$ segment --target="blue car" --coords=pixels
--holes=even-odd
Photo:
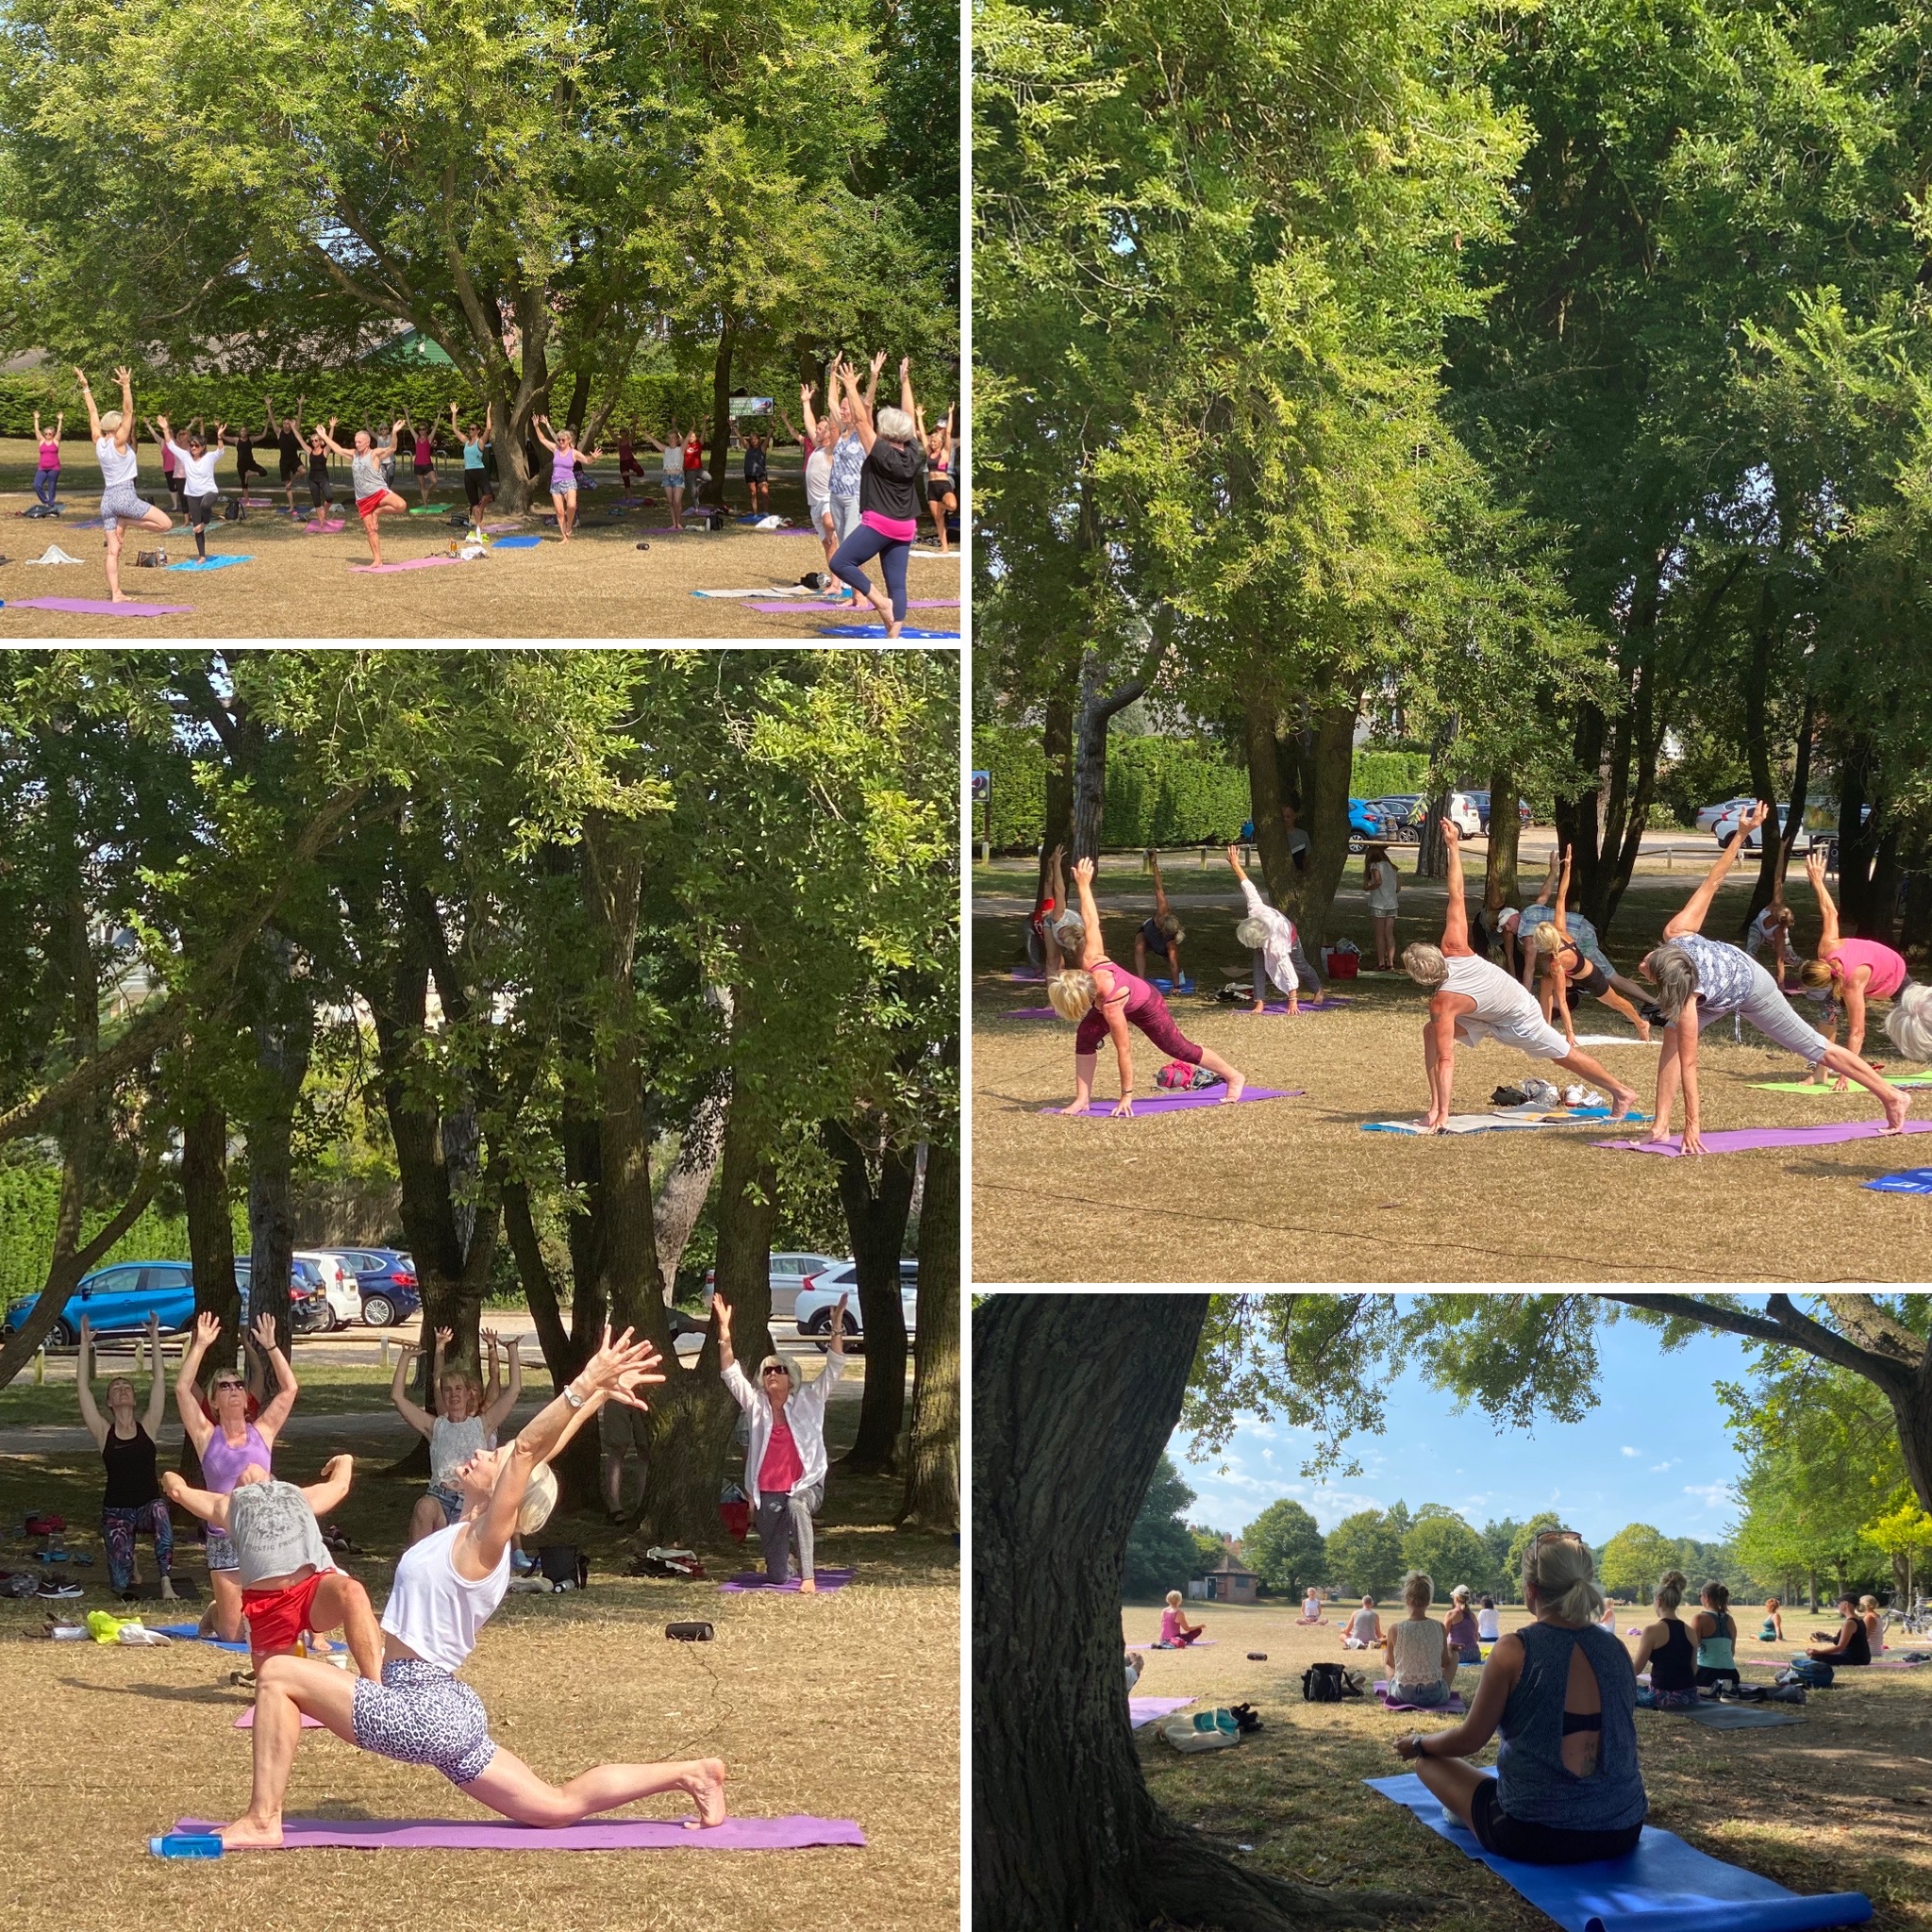
[[[389,1248],[329,1247],[318,1250],[339,1259],[357,1278],[362,1298],[362,1320],[367,1326],[390,1326],[408,1321],[421,1307],[419,1283],[410,1256]]]
[[[1350,832],[1352,836],[1366,839],[1385,839],[1389,834],[1384,815],[1367,801],[1350,797],[1348,803]]]
[[[84,1315],[95,1334],[131,1333],[145,1329],[151,1316],[158,1316],[163,1332],[177,1332],[191,1325],[195,1308],[192,1265],[186,1261],[141,1261],[110,1264],[94,1271],[77,1284],[49,1336],[50,1344],[65,1348],[77,1344],[80,1321]],[[7,1311],[5,1326],[9,1333],[22,1329],[39,1301],[38,1294],[18,1299]]]

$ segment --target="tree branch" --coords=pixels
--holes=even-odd
[[[1718,1306],[1692,1295],[1608,1292],[1603,1298],[1636,1307],[1651,1310],[1775,1346],[1793,1348],[1853,1373],[1889,1391],[1899,1382],[1902,1364],[1894,1356],[1869,1351],[1799,1311],[1787,1294],[1772,1294],[1763,1316]]]

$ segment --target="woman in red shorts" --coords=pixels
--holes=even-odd
[[[1118,1058],[1121,1094],[1113,1112],[1117,1116],[1132,1116],[1132,1061],[1127,1028],[1130,1022],[1169,1058],[1205,1067],[1227,1083],[1223,1101],[1240,1100],[1245,1077],[1228,1062],[1182,1036],[1156,988],[1106,958],[1097,905],[1092,893],[1093,860],[1083,858],[1073,866],[1084,928],[1078,968],[1058,973],[1048,984],[1048,998],[1059,1017],[1079,1023],[1075,1044],[1076,1094],[1064,1114],[1082,1114],[1089,1108],[1100,1039],[1112,1035]]]

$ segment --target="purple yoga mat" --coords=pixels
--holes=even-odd
[[[1319,999],[1304,999],[1299,1002],[1299,1013],[1325,1011],[1339,1008],[1350,1004],[1346,998],[1325,996]],[[1261,1016],[1254,1014],[1251,1007],[1237,1009],[1243,1014],[1252,1017],[1287,1016],[1289,1011],[1286,1002],[1267,1004]]]
[[[783,1584],[772,1584],[759,1571],[739,1573],[719,1586],[721,1592],[731,1593],[765,1592],[802,1594],[798,1580],[794,1578]],[[854,1573],[851,1569],[824,1568],[816,1571],[817,1593],[824,1593],[841,1589],[853,1580]]]
[[[233,1728],[240,1730],[252,1730],[255,1724],[255,1707],[252,1704],[236,1719]],[[304,1712],[300,1714],[300,1729],[324,1728],[322,1721]]]
[[[867,608],[846,600],[779,599],[749,601],[749,608],[761,612],[777,614],[793,609],[849,609]],[[958,598],[924,600],[908,600],[907,608],[913,609],[958,608],[961,602]]]
[[[1466,1707],[1459,1692],[1453,1692],[1445,1703],[1433,1706],[1421,1706],[1392,1700],[1388,1693],[1388,1680],[1376,1680],[1374,1687],[1378,1701],[1389,1710],[1440,1712],[1445,1714],[1466,1714]]]
[[[1049,1005],[1048,1007],[1033,1007],[1012,1009],[1004,1017],[1032,1020],[1052,1020],[1058,1017]]]
[[[1701,1136],[1705,1151],[1711,1154],[1777,1147],[1807,1147],[1879,1138],[1885,1133],[1883,1120],[1865,1120],[1819,1125],[1717,1131]],[[1619,1151],[1631,1151],[1676,1157],[1681,1154],[1680,1137],[1674,1136],[1659,1142],[1633,1140],[1616,1140],[1593,1142],[1593,1146]],[[1932,1131],[1932,1120],[1907,1120],[1904,1132]]]
[[[284,1819],[284,1850],[322,1848],[385,1849],[485,1849],[525,1851],[669,1850],[779,1850],[837,1845],[864,1847],[867,1839],[856,1822],[792,1815],[774,1818],[733,1818],[708,1829],[690,1829],[672,1820],[612,1819],[556,1828],[534,1828],[501,1821]],[[219,1828],[213,1821],[183,1818],[174,1828],[177,1833],[203,1834]]]
[[[1192,1697],[1172,1698],[1141,1698],[1129,1696],[1131,1728],[1139,1728],[1147,1724],[1171,1715],[1191,1705],[1195,1701]]]
[[[149,618],[171,614],[192,614],[194,607],[136,602],[114,603],[110,601],[57,597],[29,597],[8,600],[15,608],[25,608],[90,615]]]
[[[1123,1648],[1139,1652],[1153,1652],[1159,1648],[1158,1639],[1127,1643]],[[1170,1646],[1170,1651],[1191,1650],[1213,1646],[1216,1641],[1201,1639],[1190,1644]]]
[[[1221,1086],[1218,1082],[1214,1087],[1195,1091],[1159,1094],[1146,1097],[1136,1095],[1133,1102],[1134,1118],[1150,1113],[1177,1111],[1191,1108],[1266,1100],[1280,1097],[1302,1097],[1307,1090],[1274,1090],[1249,1086],[1237,1103],[1224,1103]],[[1110,1120],[1113,1103],[1095,1100],[1087,1114],[1073,1118]],[[1039,1109],[1045,1114],[1059,1113],[1058,1107]]]
[[[1028,967],[1012,969],[1007,976],[1013,981],[1040,983],[1044,981],[1044,974],[1041,969]]]
[[[460,559],[445,555],[436,555],[395,563],[386,563],[379,565],[352,565],[352,570],[361,574],[386,574],[458,563]]]

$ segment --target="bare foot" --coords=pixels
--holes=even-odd
[[[799,1579],[799,1587],[802,1593],[817,1593],[817,1587],[815,1578],[807,1577]]]
[[[1648,1043],[1651,1037],[1651,1023],[1640,1017],[1636,1023],[1640,1042]]]
[[[1241,1098],[1245,1085],[1245,1076],[1237,1070],[1229,1075],[1227,1082],[1227,1090],[1223,1098],[1223,1104],[1238,1101]]]
[[[1612,1083],[1612,1096],[1615,1103],[1610,1117],[1614,1121],[1620,1121],[1626,1117],[1638,1101],[1639,1095],[1636,1090]]]
[[[721,1759],[692,1760],[682,1785],[697,1802],[699,1812],[695,1826],[699,1828],[713,1826],[724,1822],[728,1814],[724,1803],[725,1765]]]
[[[1257,1001],[1247,1009],[1251,1014],[1256,1015],[1266,1014],[1266,1002]]]
[[[257,1819],[251,1813],[218,1829],[225,1850],[281,1848],[283,1834],[279,1814],[265,1820]]]
[[[176,1601],[176,1593],[174,1589],[170,1578],[164,1575],[160,1580],[160,1594],[163,1601]]]
[[[1910,1107],[1912,1095],[1889,1086],[1886,1091],[1890,1097],[1884,1101],[1886,1124],[1885,1135],[1901,1134]]]

